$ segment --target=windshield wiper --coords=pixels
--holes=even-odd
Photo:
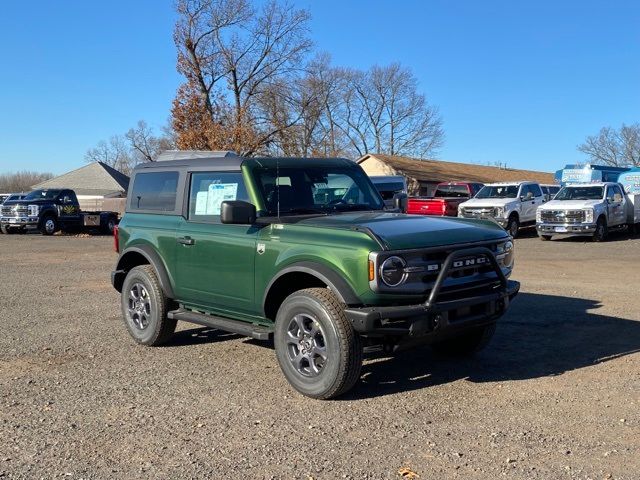
[[[325,210],[317,208],[305,207],[295,207],[290,209],[280,211],[280,214],[319,214],[326,215],[327,213]]]
[[[374,210],[371,205],[367,204],[353,204],[342,203],[338,204],[332,205],[332,209],[336,211],[341,211],[362,210]]]

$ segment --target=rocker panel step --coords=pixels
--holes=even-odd
[[[195,312],[183,309],[179,309],[168,312],[168,317],[172,319],[189,322],[222,330],[228,332],[250,337],[259,340],[268,340],[273,332],[273,328],[217,316]]]

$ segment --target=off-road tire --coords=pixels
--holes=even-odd
[[[550,235],[539,235],[539,238],[543,241],[547,241],[551,240],[552,236]]]
[[[512,214],[509,218],[507,223],[506,230],[512,237],[512,238],[516,238],[518,236],[520,227],[518,218],[516,215]]]
[[[480,327],[459,336],[451,338],[432,344],[432,348],[437,354],[448,357],[469,357],[480,351],[489,343],[493,336],[497,325],[494,322],[493,324]]]
[[[363,353],[362,340],[344,314],[345,307],[328,288],[309,288],[292,293],[284,301],[277,312],[274,339],[274,344],[278,361],[285,377],[297,391],[311,398],[326,399],[337,397],[352,388],[359,378],[362,365]],[[294,361],[290,356],[297,351],[300,356],[304,351],[300,345],[295,345],[294,337],[289,335],[291,326],[295,327],[296,318],[310,319],[313,326],[320,335],[323,343],[326,356],[319,373],[309,372],[310,376],[304,374],[300,368],[301,363]],[[312,337],[312,345],[317,346],[316,337]]]
[[[151,265],[141,265],[133,268],[129,271],[123,283],[121,295],[121,304],[123,320],[131,336],[137,343],[149,346],[158,346],[167,342],[172,336],[175,330],[177,321],[167,317],[172,301],[164,295],[155,271]],[[145,313],[147,325],[143,328],[136,324],[136,315],[131,314],[132,309],[130,304],[132,288],[137,285],[142,285],[148,298],[149,308]]]
[[[13,233],[11,228],[7,227],[9,226],[2,225],[1,227],[0,225],[0,230],[2,234],[8,234]]]
[[[43,217],[39,224],[38,228],[42,235],[48,236],[52,235],[59,230],[59,225],[57,220],[54,216],[49,214]]]
[[[599,217],[596,223],[596,230],[591,238],[595,242],[603,242],[607,240],[608,234],[608,230],[605,218],[603,217]]]

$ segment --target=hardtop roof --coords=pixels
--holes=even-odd
[[[200,169],[209,168],[223,170],[239,170],[243,164],[252,167],[274,167],[278,166],[284,168],[306,166],[310,167],[323,165],[334,166],[357,166],[355,162],[342,158],[312,158],[290,157],[254,157],[226,156],[215,158],[184,158],[176,160],[167,160],[159,162],[148,162],[137,165],[134,170],[137,172],[142,170],[155,169],[188,168]]]

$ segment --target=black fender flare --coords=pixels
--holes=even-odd
[[[303,261],[288,266],[281,270],[271,279],[266,288],[263,296],[262,305],[263,312],[265,310],[267,297],[273,285],[283,276],[290,273],[305,273],[313,276],[325,283],[338,297],[341,302],[347,305],[358,305],[362,303],[349,284],[334,270],[327,266],[320,263],[308,261]]]
[[[134,253],[142,255],[154,269],[156,273],[162,289],[165,295],[169,298],[174,299],[175,295],[173,289],[167,270],[166,266],[160,256],[153,247],[146,245],[135,245],[127,248],[121,253],[117,263],[116,270],[112,275],[112,282],[117,290],[120,291],[126,274],[124,267],[123,261],[127,254]],[[118,288],[117,282],[121,288]]]

